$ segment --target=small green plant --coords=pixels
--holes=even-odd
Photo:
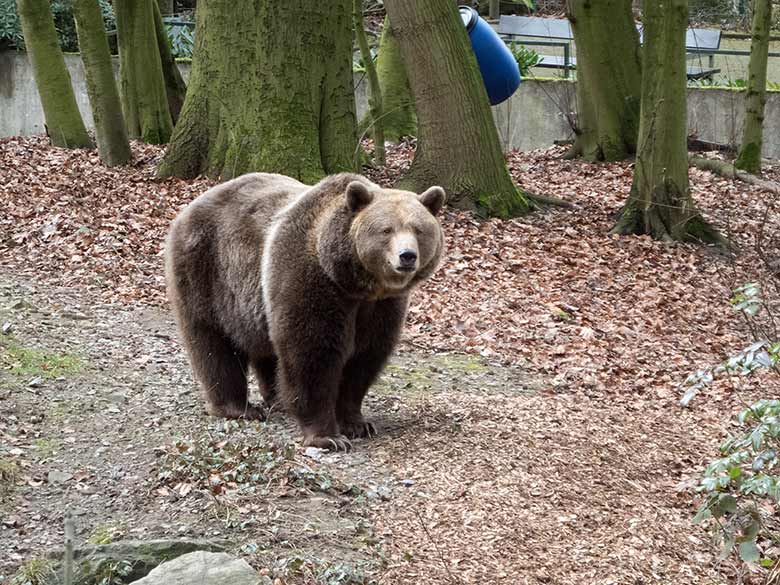
[[[50,577],[54,575],[54,565],[51,560],[37,558],[29,560],[22,565],[11,579],[9,585],[46,585]]]
[[[107,563],[98,574],[96,574],[94,579],[95,585],[125,585],[129,582],[127,578],[133,573],[133,564],[129,561],[121,561],[113,563]]]
[[[513,42],[508,46],[519,66],[521,76],[526,77],[532,68],[536,66],[541,60],[541,58],[538,53],[522,45],[515,42]]]
[[[695,524],[709,520],[721,549],[721,559],[726,559],[736,548],[742,561],[753,563],[760,562],[766,566],[772,566],[779,560],[763,556],[759,544],[763,542],[765,549],[780,542],[780,400],[759,400],[739,413],[738,419],[742,429],[741,434],[728,438],[720,447],[722,458],[715,460],[708,465],[698,488],[706,497],[694,520]]]
[[[60,449],[60,444],[57,440],[45,438],[40,438],[35,440],[34,444],[38,456],[42,459],[47,459],[54,455]]]

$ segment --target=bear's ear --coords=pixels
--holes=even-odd
[[[419,201],[429,210],[432,215],[436,216],[440,211],[443,206],[446,197],[445,192],[440,186],[432,186],[419,196]]]
[[[358,181],[353,181],[347,186],[346,193],[346,201],[349,209],[354,212],[359,211],[373,201],[373,194],[369,191],[368,187],[365,183]]]

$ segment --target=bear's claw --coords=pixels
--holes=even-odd
[[[348,438],[344,435],[330,436],[313,435],[305,438],[303,443],[304,447],[316,447],[322,449],[333,451],[342,451],[347,452],[351,450],[352,444]]]
[[[342,423],[340,425],[342,433],[351,439],[360,438],[370,438],[375,436],[378,434],[375,426],[371,422],[365,421],[358,422]]]
[[[247,402],[245,405],[219,405],[207,404],[207,411],[210,415],[220,417],[231,419],[260,420],[265,420],[267,415],[264,408]]]

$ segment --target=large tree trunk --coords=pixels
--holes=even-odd
[[[17,9],[21,21],[25,44],[33,69],[33,73],[44,112],[47,132],[53,145],[70,148],[91,147],[92,143],[79,112],[68,71],[60,48],[48,0],[17,0]]]
[[[638,149],[631,192],[613,232],[623,234],[646,234],[661,240],[725,242],[703,219],[696,209],[689,190],[687,148],[685,35],[688,18],[687,0],[645,0],[643,4],[644,39],[642,91]]]
[[[386,140],[397,142],[404,136],[412,136],[417,134],[417,118],[413,99],[400,47],[390,24],[389,19],[385,18],[377,59],[377,73],[382,95],[384,132]],[[366,119],[370,121],[370,115]]]
[[[87,88],[93,116],[98,149],[101,160],[108,166],[123,165],[131,159],[131,152],[115,79],[102,14],[97,0],[73,0],[73,11],[76,23],[80,52],[86,74]]]
[[[385,164],[384,129],[382,95],[375,64],[372,57],[368,43],[365,30],[362,10],[363,6],[363,0],[353,0],[353,15],[356,37],[369,83],[370,132],[374,142],[374,162],[380,166]]]
[[[529,211],[529,204],[520,190],[514,185],[507,169],[480,72],[465,28],[454,3],[449,0],[386,0],[385,7],[402,51],[415,101],[419,128],[416,154],[410,170],[402,182],[414,190],[422,190],[433,184],[439,184],[447,190],[452,204],[493,216],[506,217]]]
[[[572,154],[580,154],[588,160],[603,160],[610,161],[624,159],[636,151],[639,122],[641,79],[641,65],[639,37],[633,18],[631,0],[568,0],[567,11],[574,33],[577,57],[577,99],[578,111],[577,134]]]
[[[754,0],[751,51],[749,65],[749,74],[745,102],[745,115],[743,139],[739,154],[735,163],[736,167],[752,173],[757,172],[760,168],[763,137],[763,126],[766,88],[767,82],[767,67],[772,5],[772,0]]]
[[[163,144],[169,141],[173,126],[168,104],[160,53],[157,42],[154,11],[154,0],[114,0],[118,37],[120,68],[120,93],[129,135],[151,144]]]
[[[196,43],[192,70],[184,106],[168,151],[159,171],[162,176],[174,175],[187,178],[203,173],[227,178],[251,171],[279,172],[306,182],[314,182],[325,174],[354,169],[357,143],[352,65],[351,0],[334,0],[316,3],[303,0],[275,3],[252,0],[209,0],[199,4],[196,14]]]
[[[155,31],[161,62],[168,104],[173,124],[177,123],[184,101],[186,93],[186,85],[176,63],[172,53],[168,36],[163,23],[158,3],[153,1],[155,24]]]

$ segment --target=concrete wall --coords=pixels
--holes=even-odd
[[[507,101],[492,110],[504,148],[527,150],[548,147],[556,140],[571,139],[572,133],[567,120],[575,110],[575,84],[567,81],[541,80],[523,82],[517,92]],[[42,133],[44,119],[31,68],[24,53],[6,51],[0,53],[0,137]],[[737,144],[742,133],[743,105],[743,93],[726,89],[697,89],[689,89],[688,104],[689,131],[701,140],[725,144]],[[780,159],[780,93],[768,93],[765,115],[764,144],[763,155],[768,158]],[[70,71],[78,103],[86,124],[92,128],[92,118],[86,93],[82,63],[78,55],[66,55],[65,60]],[[366,83],[363,75],[356,75],[356,95],[358,116],[362,117],[367,108]],[[190,65],[182,62],[180,66],[185,79],[189,76]]]

